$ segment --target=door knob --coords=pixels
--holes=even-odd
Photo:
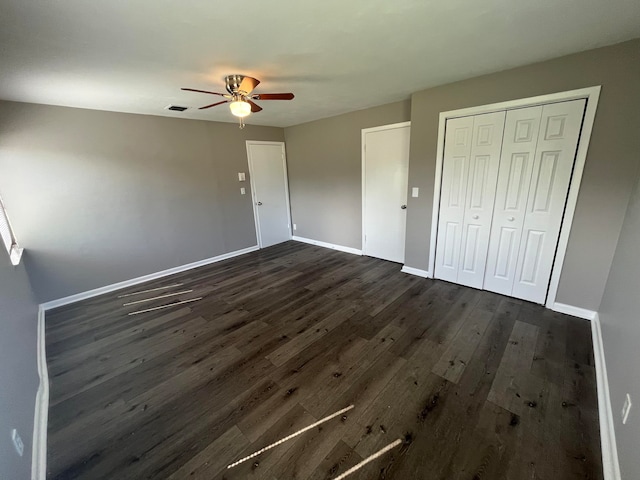
[[[262,202],[257,202],[257,205],[260,206],[262,205]]]
[[[506,219],[510,222],[513,222],[515,219],[515,217],[511,216]]]
[[[473,218],[475,220],[479,219],[479,215],[473,215],[472,219]]]
[[[407,209],[407,205],[401,205],[401,207],[400,208],[404,210],[405,209]]]

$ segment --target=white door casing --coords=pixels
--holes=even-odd
[[[273,142],[247,141],[247,150],[251,189],[258,242],[261,249],[291,239],[291,224],[285,149],[284,142]]]
[[[575,101],[544,105],[542,113],[535,159],[532,172],[528,198],[512,296],[538,303],[545,303],[548,286],[573,168],[577,145],[581,130],[586,100],[573,100]]]
[[[363,254],[374,257],[400,263],[404,262],[406,223],[406,212],[408,181],[410,122],[371,128],[362,130],[363,163],[362,167],[363,185]]]
[[[525,108],[507,111],[503,140],[490,240],[491,247],[488,254],[484,285],[484,289],[505,295],[511,295],[513,287],[531,177],[538,138],[539,127],[543,106]]]
[[[458,283],[475,288],[482,288],[484,277],[492,220],[504,126],[505,112],[497,112],[489,114],[474,116],[473,136],[467,184],[466,205],[463,226],[459,268],[458,273]]]

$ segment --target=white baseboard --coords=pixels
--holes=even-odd
[[[551,308],[554,311],[589,320],[594,320],[597,315],[597,312],[570,305],[555,302]]]
[[[343,246],[329,243],[296,236],[293,236],[292,239],[299,242],[310,244],[326,248],[328,248],[340,251],[357,255],[362,255],[362,250],[357,249],[350,247]]]
[[[617,449],[613,416],[611,404],[608,379],[603,346],[603,342],[599,315],[596,313],[591,323],[596,375],[601,443],[604,480],[621,480]]]
[[[415,268],[404,265],[401,270],[401,272],[425,278],[431,278],[431,277],[428,271]]]
[[[258,245],[254,246],[213,257],[154,273],[99,288],[43,303],[41,305],[42,309],[48,310],[87,299],[139,284],[196,268],[255,251],[259,249]]]
[[[37,365],[40,382],[36,397],[34,417],[34,424],[32,446],[32,467],[31,480],[46,480],[47,442],[47,432],[49,397],[49,385],[48,370],[46,360],[45,331],[45,311],[41,306],[38,313],[37,336]]]

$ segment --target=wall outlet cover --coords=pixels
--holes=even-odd
[[[419,196],[419,188],[417,187],[413,187],[412,190],[412,197],[416,198],[417,197]]]
[[[240,189],[241,193],[241,195],[245,195],[246,193],[245,187],[241,187]]]
[[[294,232],[296,229],[297,231],[297,226],[294,222],[293,227]]]

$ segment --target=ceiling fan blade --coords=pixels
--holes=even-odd
[[[238,86],[238,91],[242,92],[246,95],[250,94],[257,86],[260,82],[260,81],[256,79],[251,77],[245,76],[242,81],[239,87]]]
[[[210,94],[222,96],[226,96],[225,94],[214,92],[206,91],[197,89],[187,88],[181,88],[181,90],[186,91],[187,91]]]
[[[251,111],[254,113],[256,113],[262,110],[262,107],[261,107],[249,99],[247,99],[247,101],[251,106]]]
[[[293,93],[266,93],[264,94],[258,94],[251,96],[255,100],[291,100],[295,97]]]
[[[200,110],[205,109],[206,109],[219,105],[224,104],[229,102],[226,100],[224,101],[223,101],[211,104],[206,106],[200,107],[199,108]]]

